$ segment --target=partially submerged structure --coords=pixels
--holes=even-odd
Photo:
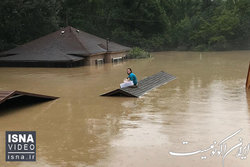
[[[40,102],[48,101],[50,100],[54,100],[58,98],[58,97],[51,96],[38,94],[25,92],[19,91],[0,91],[0,108],[1,110],[4,108],[23,106],[33,104]]]
[[[248,75],[247,73],[246,86],[246,90],[249,90],[250,88],[250,64],[249,62]]]
[[[91,65],[102,62],[108,63],[114,60],[121,59],[125,57],[130,48],[107,40],[85,32],[79,30],[69,26],[55,32],[42,37],[20,46],[5,52],[0,53],[0,66],[15,67],[71,67],[85,65]]]
[[[52,100],[59,98],[57,97],[44,95],[32,93],[25,92],[19,91],[0,91],[0,104],[1,104],[7,101],[15,98],[28,97],[37,98],[39,99]]]
[[[120,88],[107,93],[100,95],[103,96],[115,96],[134,97],[139,97],[143,95],[147,92],[151,90],[169,82],[176,79],[176,77],[162,71],[158,73],[148,77],[138,82],[138,87],[135,88],[133,87]]]

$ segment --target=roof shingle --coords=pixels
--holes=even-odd
[[[72,27],[68,26],[68,27],[62,29],[42,37],[10,50],[0,53],[0,62],[6,62],[39,61],[53,61],[57,62],[64,61],[74,61],[83,60],[85,56],[89,56],[97,54],[102,54],[107,53],[106,40],[102,38],[96,36],[76,29]],[[130,48],[118,44],[113,42],[109,42],[108,52],[124,52],[130,50]],[[64,33],[62,34],[62,30]]]

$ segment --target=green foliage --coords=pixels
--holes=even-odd
[[[149,58],[151,57],[150,53],[145,51],[142,49],[138,47],[135,47],[131,50],[130,50],[126,57],[129,59],[138,59],[145,58]]]
[[[42,0],[38,1],[34,0],[2,0],[0,4],[0,51],[5,50],[37,38],[54,31],[62,27],[69,25],[104,38],[109,38],[114,41],[132,47],[139,47],[149,51],[178,49],[179,50],[218,50],[241,49],[250,49],[250,0],[132,0],[73,0]]]
[[[7,49],[16,45],[18,45],[31,40],[37,38],[50,32],[57,29],[57,18],[56,13],[57,9],[55,1],[49,1],[43,0],[39,1],[33,0],[28,0],[24,1],[20,0],[16,1],[17,0],[2,0],[0,4],[0,34],[1,44],[0,49]]]

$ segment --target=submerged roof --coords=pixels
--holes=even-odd
[[[151,90],[169,82],[176,79],[176,77],[167,73],[163,72],[165,71],[160,71],[162,72],[157,73],[142,80],[138,82],[138,86],[136,88],[130,87],[122,88],[114,90],[110,92],[106,93],[100,96],[118,96],[135,97],[139,97],[143,95],[147,92]]]
[[[0,62],[48,62],[52,61],[56,62],[75,61],[83,60],[85,56],[89,56],[99,54],[109,53],[116,52],[124,52],[130,50],[130,48],[118,44],[113,42],[109,42],[108,47],[108,52],[106,46],[106,39],[100,38],[96,36],[76,29],[72,27],[68,26],[68,27],[62,29],[42,37],[10,50],[0,53]]]
[[[26,96],[36,98],[44,99],[49,100],[53,100],[59,98],[57,97],[44,95],[31,93],[19,91],[0,91],[0,104],[1,104],[6,101],[9,100],[16,98],[21,98],[19,97]]]

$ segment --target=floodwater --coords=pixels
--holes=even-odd
[[[213,157],[212,150],[188,156],[173,156],[170,152],[190,153],[199,150],[204,150],[211,146],[215,140],[218,143],[228,136],[241,129],[240,133],[228,139],[223,146],[227,144],[226,152],[235,145],[240,143],[240,137],[244,146],[250,143],[250,95],[245,92],[245,83],[250,57],[250,51],[233,51],[229,52],[165,52],[153,53],[152,59],[130,60],[117,64],[107,64],[99,66],[90,66],[75,68],[0,68],[0,90],[18,90],[61,97],[56,100],[18,108],[2,110],[0,114],[0,166],[21,167],[37,166],[42,167],[82,167],[86,166],[95,167],[180,167],[184,166],[188,167],[199,166],[206,167],[210,166],[217,167],[222,167],[222,155],[217,155],[220,145],[215,145],[217,151]],[[126,76],[126,67],[131,67],[139,80],[158,72],[162,70],[176,76],[177,79],[150,92],[140,98],[110,97],[101,97],[100,94],[116,89]],[[37,162],[5,162],[5,132],[14,130],[27,131],[36,131],[37,143]],[[250,153],[245,156],[241,155],[242,159],[236,156],[239,147],[229,152],[224,158],[224,167],[249,167],[250,161]]]

